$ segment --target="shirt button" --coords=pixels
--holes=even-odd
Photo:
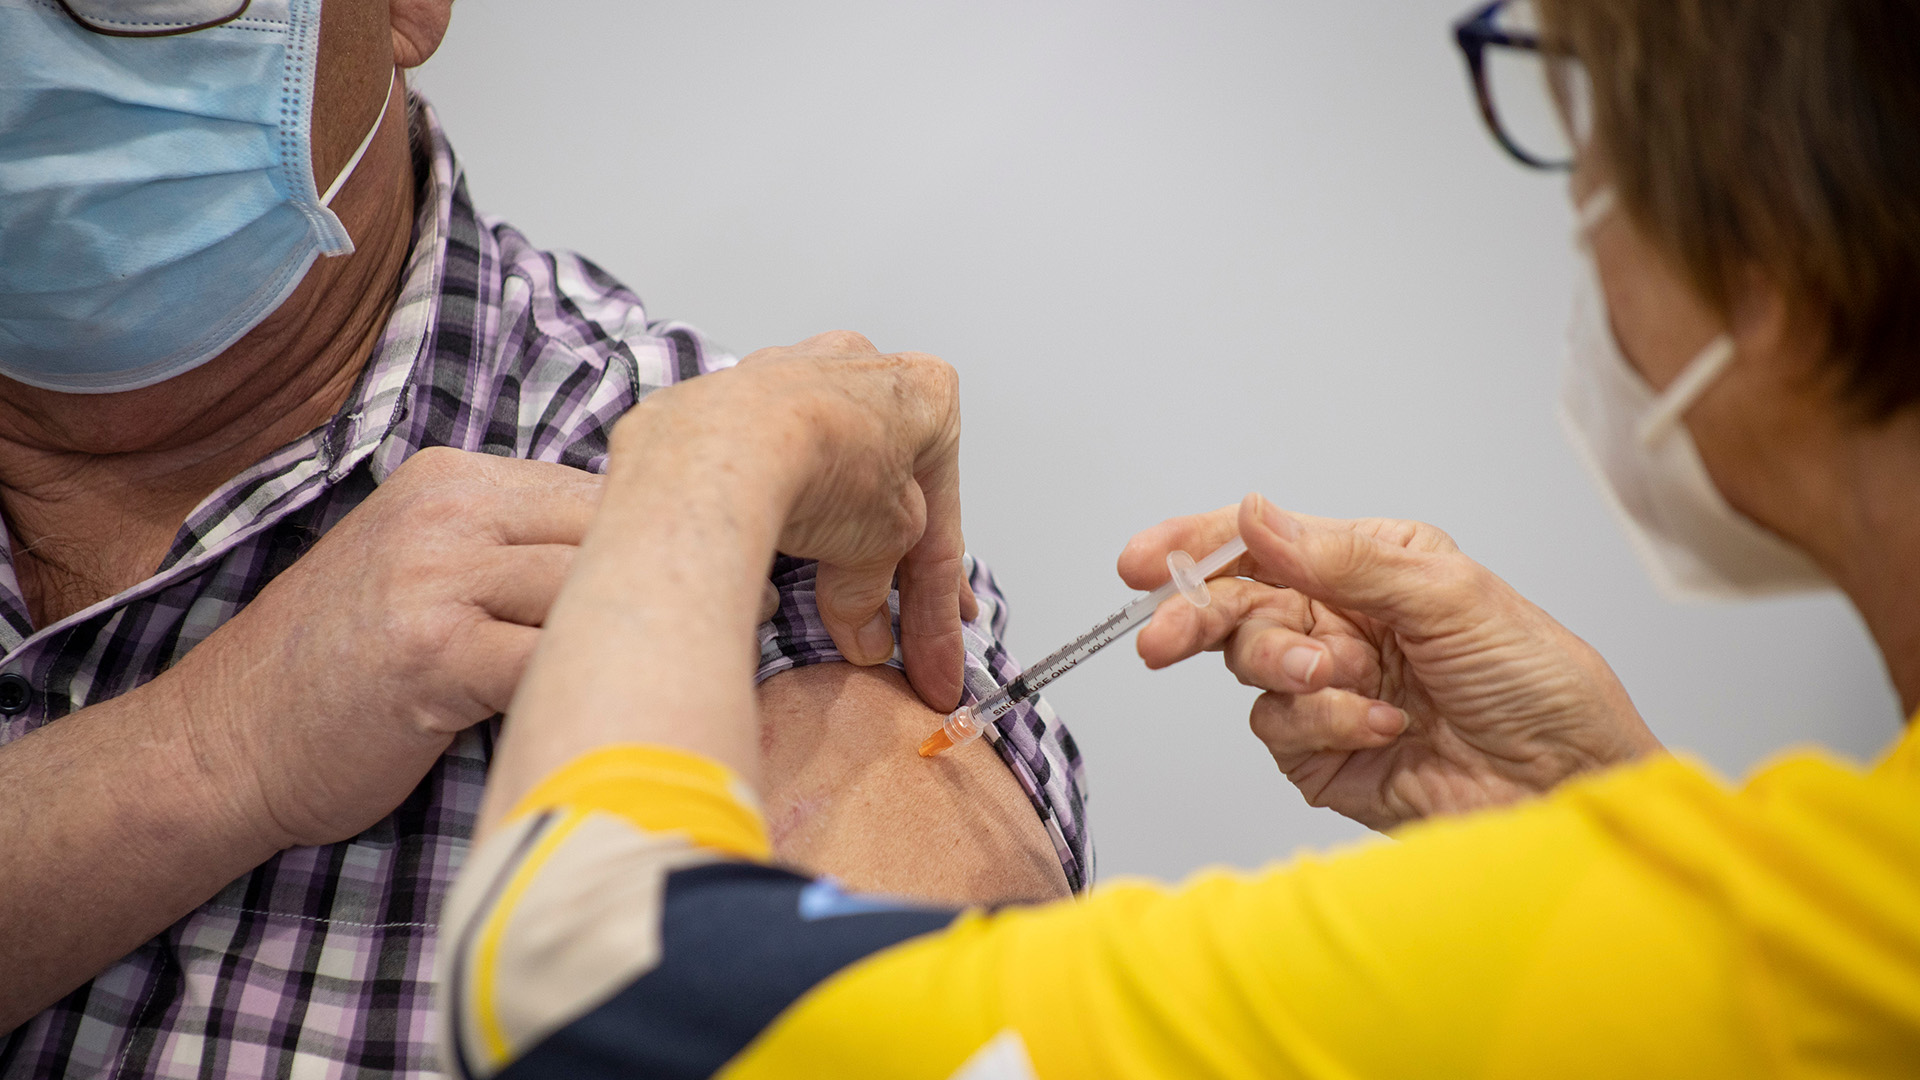
[[[26,710],[32,700],[33,690],[31,683],[24,677],[16,673],[0,674],[0,715],[11,716],[16,715]]]

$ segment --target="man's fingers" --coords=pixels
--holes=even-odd
[[[476,581],[469,599],[494,619],[527,627],[540,627],[571,568],[578,548],[569,544],[536,544],[493,547],[478,553],[473,569]]]
[[[457,730],[508,709],[540,633],[537,628],[491,619],[475,619],[450,643],[445,655],[448,662],[447,677],[455,682],[455,701],[462,697],[472,702],[471,710],[457,716],[440,718],[448,730]]]
[[[1435,632],[1434,620],[1468,616],[1480,602],[1479,566],[1456,552],[1424,550],[1377,536],[1376,523],[1327,521],[1288,514],[1255,494],[1242,501],[1237,515],[1240,533],[1247,543],[1254,576],[1274,584],[1288,586],[1332,607],[1374,616],[1397,630],[1416,633]]]
[[[437,447],[420,450],[398,468],[379,494],[386,500],[438,527],[449,521],[468,523],[473,530],[504,544],[579,544],[599,503],[605,480],[596,474],[549,462],[521,460]]]
[[[493,536],[506,545],[580,544],[599,505],[602,483],[599,477],[578,472],[580,478],[561,478],[547,485],[518,487],[502,492],[492,502]]]
[[[1185,550],[1198,561],[1236,535],[1238,506],[1230,506],[1211,512],[1170,519],[1137,534],[1131,538],[1118,559],[1117,570],[1128,587],[1144,591],[1156,588],[1168,581],[1167,555],[1174,550]]]
[[[461,509],[489,531],[492,538],[505,545],[580,544],[598,507],[604,485],[604,477],[553,463],[498,459],[502,465],[487,467],[480,475],[481,481],[444,493],[456,498],[471,497],[471,505]]]
[[[443,447],[426,447],[413,454],[393,473],[396,478],[405,475],[409,482],[431,486],[456,479],[471,479],[502,487],[537,488],[581,482],[597,485],[602,478],[584,470],[551,462],[523,459]]]
[[[1338,689],[1324,689],[1308,694],[1266,693],[1257,698],[1249,715],[1252,732],[1266,745],[1281,768],[1289,771],[1309,755],[1330,751],[1355,751],[1388,746],[1405,731],[1408,720],[1403,710],[1376,700]]]

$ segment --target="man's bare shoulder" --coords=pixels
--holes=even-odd
[[[943,719],[918,699],[898,670],[826,663],[776,674],[761,685],[763,798],[777,859],[806,872],[831,875],[849,887],[946,903],[969,904],[1052,898],[1068,894],[1067,882],[1047,834],[1022,789],[989,745],[979,741],[936,759],[920,759],[915,747]]]

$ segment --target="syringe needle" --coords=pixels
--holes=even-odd
[[[1204,581],[1239,557],[1247,548],[1237,535],[1196,564],[1183,550],[1168,554],[1170,580],[1158,589],[1142,595],[992,693],[954,711],[919,747],[919,755],[930,758],[978,737],[990,723],[1153,615],[1159,605],[1179,592],[1198,607],[1205,607],[1211,600]]]

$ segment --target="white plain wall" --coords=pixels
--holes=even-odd
[[[513,221],[541,245],[584,251],[641,292],[655,316],[689,319],[740,353],[832,328],[859,329],[883,348],[933,351],[963,373],[967,534],[1013,599],[1015,653],[1032,661],[1125,599],[1111,562],[1130,533],[1165,516],[1214,507],[1255,489],[1304,512],[1428,519],[1608,655],[1660,736],[1734,775],[1787,744],[1815,741],[1863,758],[1893,738],[1900,717],[1878,659],[1852,610],[1834,598],[1681,609],[1657,599],[1552,419],[1573,264],[1562,184],[1509,163],[1482,132],[1447,28],[1467,0],[1308,0],[1166,3],[1035,0],[644,3],[460,1],[442,52],[415,77],[438,107],[482,208]],[[1246,865],[1361,833],[1356,825],[1305,806],[1244,728],[1251,697],[1210,657],[1154,674],[1118,645],[1048,692],[1085,748],[1102,871],[1178,875],[1209,861]]]

